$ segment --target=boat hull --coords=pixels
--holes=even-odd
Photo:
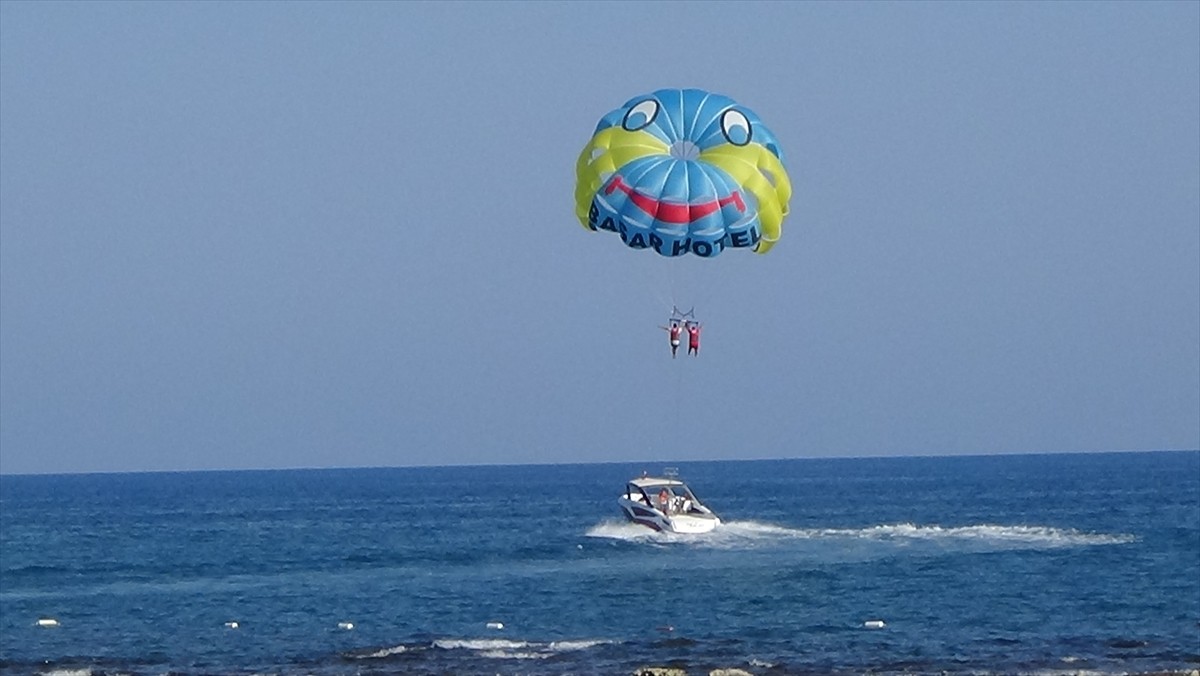
[[[618,501],[625,516],[631,521],[660,532],[691,534],[706,533],[715,529],[720,523],[720,519],[715,515],[710,513],[666,514],[659,510],[631,500],[621,497]]]

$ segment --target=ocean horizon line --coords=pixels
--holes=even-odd
[[[921,453],[905,454],[819,455],[784,457],[722,458],[687,458],[642,460],[628,459],[592,461],[540,462],[515,462],[507,463],[491,462],[427,464],[263,467],[221,468],[94,470],[43,472],[6,472],[0,469],[0,479],[14,477],[48,477],[118,475],[169,474],[261,473],[280,472],[341,471],[427,469],[453,469],[519,467],[540,468],[544,467],[603,466],[638,464],[669,467],[676,464],[806,461],[841,461],[974,458],[993,457],[1000,458],[1023,457],[1195,453],[1200,453],[1200,448],[1179,448],[1175,449],[1126,449],[1047,451],[1011,451],[991,453],[953,453],[949,454]]]

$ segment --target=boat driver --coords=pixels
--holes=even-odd
[[[660,490],[658,497],[658,503],[660,511],[667,514],[672,504],[671,497],[671,493],[665,488]]]

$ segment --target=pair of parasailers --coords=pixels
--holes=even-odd
[[[668,332],[669,341],[671,348],[672,358],[675,358],[677,350],[680,344],[681,333],[686,330],[688,334],[688,355],[698,356],[700,344],[700,333],[702,325],[698,322],[689,320],[682,323],[672,319],[667,327],[660,327]]]

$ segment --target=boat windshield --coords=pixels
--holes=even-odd
[[[696,500],[685,486],[679,485],[656,485],[643,487],[652,500],[651,505],[670,514],[689,512]]]
[[[678,497],[694,501],[695,499],[690,490],[684,485],[675,485],[673,486],[665,486],[659,487],[655,490],[655,494],[658,494],[662,490],[666,490],[668,494],[674,497]]]
[[[694,500],[694,496],[686,485],[677,482],[673,483],[644,483],[636,484],[632,482],[626,486],[626,494],[635,498],[641,496],[643,493],[648,496],[657,496],[664,491],[669,495],[683,497]]]

